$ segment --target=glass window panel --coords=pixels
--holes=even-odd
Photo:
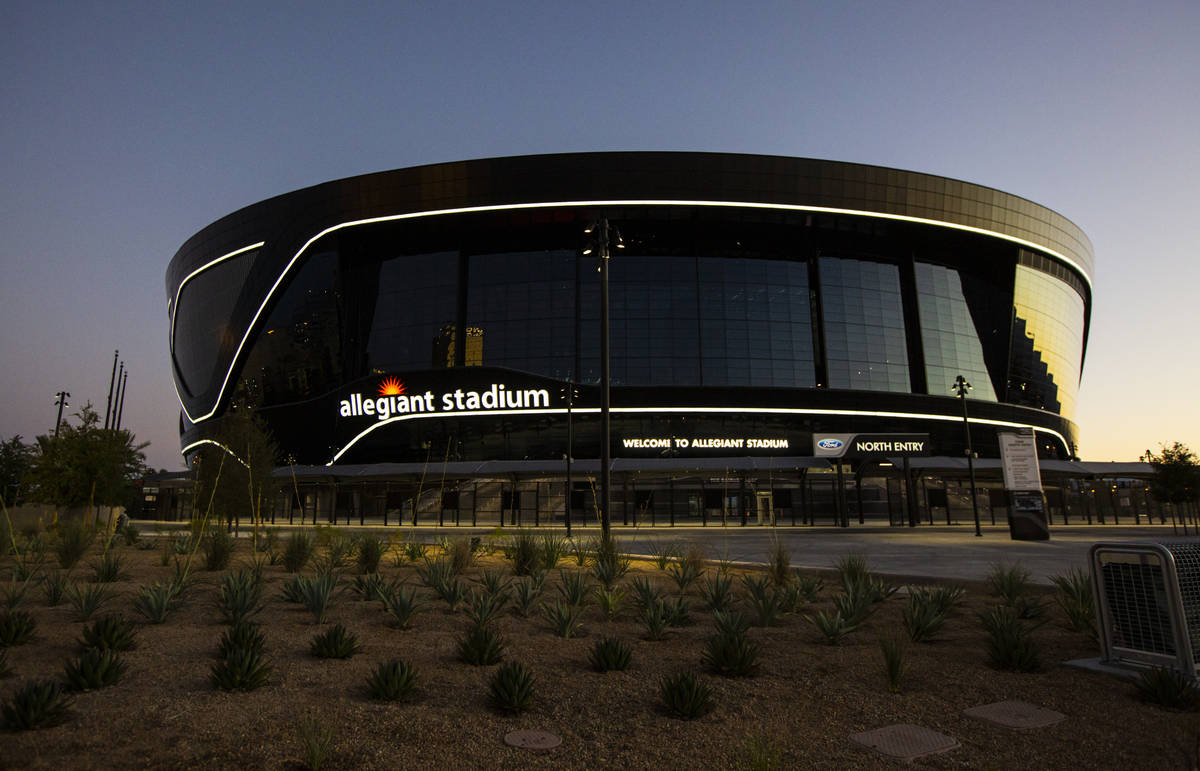
[[[840,388],[907,392],[909,388],[909,373],[898,266],[859,260],[822,257],[819,263],[830,388]]]

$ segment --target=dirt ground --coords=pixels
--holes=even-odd
[[[1097,656],[1098,645],[1086,635],[1066,630],[1062,612],[1046,597],[1051,620],[1035,633],[1044,653],[1045,671],[1030,675],[991,670],[976,612],[996,602],[985,585],[964,583],[967,594],[935,641],[907,646],[907,671],[899,694],[888,691],[879,644],[881,635],[901,632],[902,592],[884,601],[866,624],[832,647],[802,615],[832,606],[833,576],[817,600],[772,628],[751,628],[748,636],[762,647],[758,676],[732,679],[704,672],[700,657],[714,624],[694,588],[689,594],[694,624],[673,629],[660,641],[647,640],[629,591],[618,619],[606,622],[594,602],[587,609],[582,637],[557,638],[543,617],[507,615],[497,623],[507,643],[506,658],[524,662],[537,676],[533,708],[514,717],[493,712],[486,704],[487,684],[496,667],[475,667],[458,661],[455,649],[470,622],[424,588],[426,608],[406,631],[396,627],[377,601],[361,601],[348,590],[332,605],[327,624],[342,623],[360,638],[362,650],[349,660],[323,660],[309,654],[309,640],[319,630],[306,610],[281,598],[282,566],[266,567],[265,609],[259,614],[273,671],[269,684],[251,693],[218,692],[208,681],[223,627],[215,607],[219,573],[196,570],[198,581],[183,606],[162,625],[139,625],[136,648],[123,655],[129,670],[112,688],[78,694],[65,724],[33,731],[0,730],[0,766],[7,768],[302,768],[301,717],[309,712],[334,732],[326,768],[739,768],[753,760],[752,740],[777,751],[780,768],[888,767],[895,762],[854,747],[849,735],[895,723],[912,723],[950,735],[962,746],[917,762],[928,768],[1191,768],[1196,759],[1197,716],[1143,704],[1127,681],[1063,666],[1065,660]],[[0,703],[31,678],[62,678],[65,663],[78,654],[82,627],[68,603],[48,608],[37,586],[22,603],[38,622],[33,641],[9,649],[10,676],[0,681]],[[692,722],[675,719],[661,707],[657,688],[661,676],[688,670],[700,672],[717,697],[714,711]],[[140,585],[169,578],[175,568],[161,565],[161,550],[120,545],[126,578],[112,585],[113,598],[98,615],[115,612],[134,618],[132,599]],[[962,715],[964,709],[1006,699],[1019,699],[1062,712],[1068,717],[1053,727],[1024,731],[1002,729]],[[415,665],[420,674],[419,698],[410,704],[371,701],[364,682],[376,664],[399,656]],[[601,636],[616,636],[633,646],[633,662],[626,672],[596,673],[587,666],[589,648]],[[517,729],[542,729],[561,737],[562,745],[542,754],[506,746],[504,734]],[[421,586],[414,566],[388,554],[380,572]],[[623,584],[641,575],[673,591],[674,583],[651,562],[636,562]],[[466,576],[509,566],[499,553],[479,559]],[[95,550],[71,572],[77,581],[91,580]],[[550,572],[544,598],[556,598],[557,572]],[[252,555],[243,542],[233,564],[246,564]],[[7,581],[14,558],[5,556],[0,580]],[[573,559],[563,559],[560,569],[579,570]],[[57,568],[50,552],[45,568]]]

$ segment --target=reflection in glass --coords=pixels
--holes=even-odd
[[[963,374],[972,385],[971,398],[996,401],[996,395],[986,367],[981,344],[964,295],[958,271],[946,267],[918,262],[915,266],[915,272],[928,393],[936,395],[947,395],[958,374]]]
[[[859,260],[822,257],[819,262],[829,387],[900,392],[910,391],[909,370],[898,267],[894,265]]]
[[[1006,401],[1053,411],[1069,419],[1073,417],[1081,369],[1083,344],[1084,302],[1081,296],[1065,282],[1024,265],[1017,265],[1014,292],[1014,318],[1009,383]]]
[[[175,310],[172,345],[175,364],[181,385],[194,396],[209,386],[218,368],[220,354],[223,349],[231,356],[246,330],[232,328],[230,321],[236,303],[259,251],[253,250],[225,260],[197,274],[182,287]]]

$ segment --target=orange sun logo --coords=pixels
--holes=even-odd
[[[405,388],[403,382],[394,377],[387,377],[381,384],[379,388],[379,395],[384,396],[401,395],[405,393]]]

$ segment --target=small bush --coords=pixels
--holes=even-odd
[[[265,637],[258,624],[250,621],[243,621],[233,625],[222,633],[218,646],[218,653],[221,658],[227,658],[235,651],[252,651],[262,654],[265,650]]]
[[[306,712],[301,718],[298,728],[298,733],[304,752],[305,765],[311,771],[320,771],[332,748],[334,733],[332,727],[323,723],[312,713]]]
[[[589,663],[596,672],[623,671],[628,668],[631,660],[631,650],[628,645],[619,639],[605,637],[597,641],[592,647],[589,653]]]
[[[357,561],[358,569],[361,574],[376,574],[384,552],[384,542],[377,536],[369,534],[361,537],[358,542],[357,551]]]
[[[226,570],[231,562],[237,543],[233,534],[226,528],[222,526],[217,526],[209,529],[202,541],[201,546],[206,570],[213,572]]]
[[[499,571],[498,570],[483,570],[477,581],[483,590],[490,594],[499,594],[506,593],[512,581],[510,577]]]
[[[768,553],[767,564],[767,574],[772,583],[777,587],[782,587],[791,582],[792,574],[790,563],[791,553],[777,536],[772,536]]]
[[[860,584],[866,582],[870,577],[866,556],[860,553],[849,553],[839,558],[835,563],[835,568],[842,583]]]
[[[625,595],[625,591],[619,587],[607,588],[601,585],[593,586],[592,594],[596,599],[606,620],[612,621],[619,612]]]
[[[47,606],[54,607],[60,605],[66,594],[69,584],[68,574],[64,571],[57,570],[52,572],[47,572],[42,581],[43,596]]]
[[[15,609],[22,603],[26,594],[32,578],[31,576],[19,579],[14,575],[6,585],[0,588],[3,604],[8,609]]]
[[[324,632],[314,636],[310,643],[310,651],[314,657],[333,659],[348,659],[360,650],[360,645],[356,636],[352,633],[348,632],[342,624],[336,624]]]
[[[1097,633],[1095,605],[1090,576],[1086,571],[1078,568],[1072,568],[1067,573],[1054,576],[1051,579],[1057,589],[1055,600],[1066,616],[1069,628],[1074,631],[1088,633],[1094,637]]]
[[[652,561],[657,569],[665,572],[668,566],[682,555],[683,550],[681,542],[675,540],[670,541],[652,541],[648,547]]]
[[[414,696],[418,678],[415,668],[403,660],[396,659],[378,665],[368,677],[367,686],[370,696],[375,699],[387,701],[410,701]]]
[[[745,634],[749,627],[749,621],[741,614],[734,611],[715,611],[713,615],[717,634]]]
[[[696,562],[682,558],[678,561],[667,565],[667,573],[675,583],[681,597],[689,587],[699,579],[703,569]]]
[[[74,584],[67,590],[67,598],[75,612],[76,619],[80,621],[87,621],[109,599],[108,588],[107,584]]]
[[[867,583],[859,583],[843,583],[843,592],[834,596],[833,601],[835,608],[851,626],[859,626],[873,613],[872,602],[872,593]]]
[[[292,533],[288,539],[284,550],[282,559],[285,570],[291,573],[297,573],[304,568],[312,557],[315,550],[315,545],[311,534],[305,530],[301,530]]]
[[[551,626],[556,635],[563,638],[570,638],[578,634],[581,627],[580,619],[583,610],[580,606],[571,604],[560,600],[550,604],[543,604],[543,614]]]
[[[586,576],[583,572],[560,570],[559,573],[561,582],[557,588],[564,601],[573,606],[582,607],[587,604],[588,591],[587,587]]]
[[[134,610],[152,624],[160,624],[165,622],[170,612],[177,607],[179,596],[178,590],[175,584],[170,582],[157,582],[149,586],[141,586],[133,602]]]
[[[482,626],[490,623],[499,618],[508,600],[508,595],[503,593],[492,594],[485,592],[472,592],[466,612],[467,617],[477,625]]]
[[[542,586],[531,577],[527,577],[514,582],[514,611],[522,617],[527,616],[541,594]]]
[[[253,570],[241,569],[222,576],[218,599],[218,605],[223,621],[229,625],[247,619],[261,611],[263,606],[261,602],[262,586],[260,579]]]
[[[793,583],[806,602],[813,602],[824,587],[824,580],[818,577],[798,575],[794,578]]]
[[[451,539],[447,542],[445,552],[450,564],[452,572],[456,576],[461,575],[473,566],[475,560],[475,550],[471,537],[463,536]]]
[[[270,676],[272,669],[258,649],[232,649],[223,659],[212,666],[209,680],[215,688],[222,690],[247,692],[252,691],[266,684]]]
[[[67,661],[64,678],[68,689],[74,691],[96,690],[115,684],[127,668],[115,650],[104,650],[96,648],[87,648],[76,661]]]
[[[123,539],[126,546],[133,546],[137,545],[141,533],[133,522],[129,521],[118,531]]]
[[[589,542],[580,537],[576,537],[571,539],[568,547],[569,553],[578,567],[585,567],[592,552]]]
[[[746,637],[745,632],[740,633],[719,633],[709,638],[701,660],[713,673],[728,677],[742,677],[754,675],[758,668],[757,660],[760,647]]]
[[[303,599],[306,585],[310,582],[310,579],[302,575],[297,575],[290,579],[285,580],[281,586],[282,597],[288,602],[299,604],[303,603]]]
[[[1010,607],[1002,605],[979,614],[980,621],[987,635],[986,643],[990,661],[993,667],[1003,670],[1022,672],[1035,672],[1041,670],[1040,649],[1032,635],[1034,627],[1021,620],[1017,613]]]
[[[17,610],[9,610],[0,617],[0,649],[24,644],[30,640],[36,627],[36,623],[32,615],[25,611]]]
[[[96,620],[90,625],[85,625],[82,631],[82,638],[80,642],[83,647],[90,647],[102,650],[124,651],[132,649],[135,645],[135,628],[133,624],[120,615],[107,615]]]
[[[518,662],[513,661],[501,665],[494,674],[489,685],[488,702],[490,706],[499,711],[510,713],[522,712],[529,707],[532,701],[534,692],[534,676],[525,666]]]
[[[1002,563],[993,563],[990,568],[987,580],[993,594],[1000,596],[1005,604],[1014,605],[1018,598],[1028,593],[1030,577],[1029,573],[1018,565]]]
[[[371,573],[358,575],[353,578],[350,588],[358,597],[362,601],[381,600],[386,595],[394,592],[400,583],[395,579],[388,580],[378,573]]]
[[[456,577],[433,587],[438,596],[447,603],[448,609],[452,612],[456,610],[459,604],[467,600],[469,596],[467,586],[462,579]]]
[[[402,548],[401,552],[406,559],[411,563],[422,561],[425,557],[425,544],[417,541],[410,540],[404,542]]]
[[[86,553],[94,538],[94,530],[81,520],[70,520],[60,523],[54,547],[55,554],[62,570],[71,570]]]
[[[17,690],[10,701],[3,705],[2,709],[5,725],[14,730],[29,730],[56,725],[64,721],[72,702],[63,692],[62,688],[57,682],[44,680],[31,682]]]
[[[928,595],[914,591],[910,593],[908,602],[902,612],[903,623],[910,640],[916,643],[928,641],[941,629],[945,620],[945,615],[936,602],[931,599]]]
[[[906,649],[903,640],[897,636],[882,636],[880,640],[880,648],[889,689],[893,693],[899,693],[901,681],[905,668]]]
[[[409,588],[397,587],[394,591],[381,597],[385,610],[396,622],[401,629],[408,629],[415,615],[423,610],[424,606],[417,598],[415,588]]]
[[[639,619],[645,628],[648,640],[661,640],[670,624],[672,614],[663,599],[657,599],[644,607]]]
[[[111,583],[122,579],[124,575],[122,568],[122,557],[114,551],[105,551],[97,562],[92,563],[94,574],[94,583]]]
[[[524,576],[543,568],[543,557],[539,542],[533,533],[521,531],[510,537],[505,549],[505,556],[512,564],[512,573],[517,576]]]
[[[1194,680],[1185,676],[1175,669],[1168,667],[1152,667],[1141,672],[1136,683],[1137,692],[1144,701],[1171,709],[1188,710],[1195,708],[1200,700],[1200,693]]]
[[[299,588],[301,602],[312,614],[316,625],[325,623],[327,611],[337,597],[339,580],[335,574],[326,573],[317,576],[310,580],[300,583]]]
[[[655,586],[645,577],[635,577],[632,582],[632,586],[635,603],[641,608],[645,608],[663,599],[663,592]]]
[[[693,673],[687,672],[674,675],[664,676],[660,681],[660,696],[669,713],[682,719],[689,720],[698,718],[710,712],[714,704],[710,687]]]
[[[733,601],[732,585],[731,578],[726,574],[718,572],[715,576],[707,576],[701,581],[700,588],[702,600],[706,608],[715,611],[727,610],[732,607]]]
[[[779,622],[778,616],[782,610],[781,601],[781,593],[773,588],[770,592],[765,591],[760,594],[751,594],[747,603],[751,611],[753,611],[756,625],[762,627],[778,626]]]
[[[829,645],[836,645],[844,635],[854,630],[856,626],[848,621],[840,611],[836,610],[831,613],[820,611],[808,618],[825,638]]]
[[[501,637],[494,630],[492,626],[476,626],[472,627],[460,642],[458,649],[460,659],[466,663],[478,666],[485,666],[494,664],[500,661],[503,655],[505,644]]]
[[[540,542],[541,565],[544,570],[553,570],[562,559],[566,557],[568,552],[568,542],[566,538],[550,533],[542,535]]]
[[[592,574],[599,582],[607,588],[611,588],[615,583],[625,576],[629,569],[630,563],[629,559],[622,554],[615,539],[610,537],[600,539],[596,547],[594,561],[592,567]]]

